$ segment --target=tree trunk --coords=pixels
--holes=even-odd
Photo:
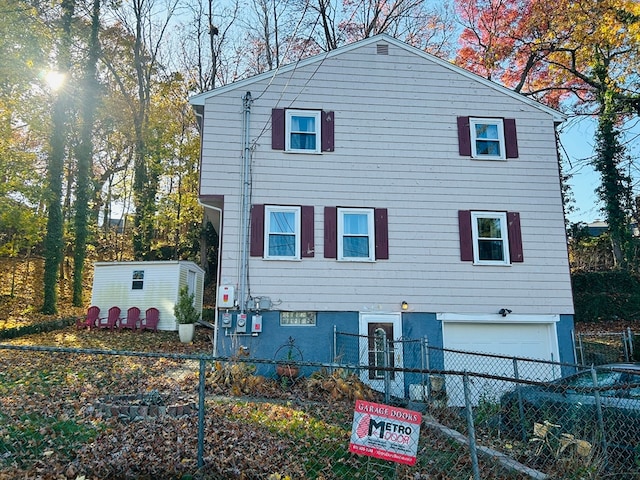
[[[47,176],[48,190],[47,207],[48,205],[47,231],[44,241],[44,249],[45,263],[43,279],[44,300],[42,310],[46,314],[57,314],[57,284],[60,266],[63,254],[63,223],[61,203],[62,195],[62,181],[67,133],[68,90],[63,86],[52,104],[52,129]],[[62,9],[62,26],[60,34],[60,43],[57,62],[60,74],[68,75],[71,62],[71,46],[72,40],[71,27],[75,6],[74,0],[63,0],[61,5]]]
[[[73,276],[73,306],[83,306],[83,291],[84,267],[88,234],[89,200],[91,196],[90,185],[93,168],[92,156],[93,150],[92,135],[97,104],[96,98],[98,94],[96,74],[99,51],[98,34],[100,26],[100,0],[94,0],[93,5],[91,34],[85,74],[82,117],[82,126],[77,154],[77,175],[75,221],[74,269]]]

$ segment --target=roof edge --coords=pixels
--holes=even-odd
[[[382,33],[338,48],[321,54],[315,55],[281,67],[205,92],[189,97],[189,103],[194,106],[204,106],[207,99],[235,89],[239,89],[268,78],[288,73],[295,69],[316,63],[323,62],[327,59],[376,42],[385,41],[397,47],[417,55],[428,61],[430,61],[509,96],[528,105],[543,111],[552,116],[555,122],[563,123],[569,117],[562,112],[523,95],[495,82],[478,75],[454,64],[410,45],[387,34]]]

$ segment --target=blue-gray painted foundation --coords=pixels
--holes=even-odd
[[[360,353],[358,348],[359,312],[317,312],[316,326],[280,325],[280,315],[278,311],[262,312],[262,332],[256,335],[235,333],[237,314],[233,314],[231,328],[221,328],[218,333],[218,356],[237,356],[241,348],[243,354],[255,359],[278,360],[275,353],[291,338],[302,353],[304,362],[338,363],[356,366],[360,360]],[[439,370],[444,370],[442,322],[437,319],[436,313],[402,312],[402,338],[415,340],[406,344],[403,353],[404,366],[408,368]],[[574,324],[572,315],[561,315],[560,320],[556,325],[560,356],[557,361],[566,364],[575,364],[575,354],[573,335]],[[405,391],[409,384],[424,383],[424,375],[408,372],[405,376]],[[258,364],[256,373],[269,377],[275,377],[274,365]],[[305,367],[301,374],[307,376],[313,372],[313,368]],[[252,313],[248,313],[247,328],[250,333]],[[334,332],[347,335],[339,335],[336,343],[334,343]],[[563,367],[563,374],[569,372]],[[424,349],[427,345],[434,348]]]

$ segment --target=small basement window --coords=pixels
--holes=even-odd
[[[308,312],[298,311],[296,312],[280,312],[280,326],[316,326],[316,312]]]
[[[132,280],[132,290],[141,290],[143,289],[144,279],[144,270],[135,270],[133,271]]]

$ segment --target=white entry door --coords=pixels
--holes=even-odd
[[[403,367],[403,352],[402,343],[399,341],[402,335],[401,320],[401,314],[376,314],[360,313],[359,339],[360,364],[370,367],[361,371],[360,376],[361,380],[379,392],[385,392],[385,381],[389,381],[390,394],[400,398],[404,397],[404,380],[402,372],[389,372],[387,377],[384,370],[378,370],[374,367],[381,367],[386,366],[399,368]],[[385,359],[385,351],[389,351],[389,357]],[[386,338],[387,348],[384,344]]]

